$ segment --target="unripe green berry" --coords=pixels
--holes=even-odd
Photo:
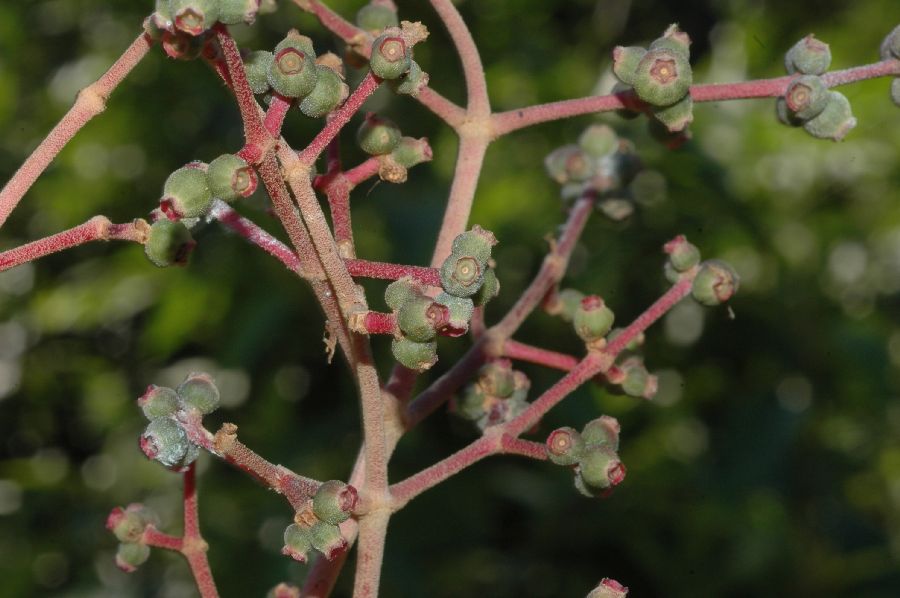
[[[472,421],[477,421],[484,417],[486,410],[485,404],[487,397],[479,385],[473,384],[466,387],[464,394],[458,403],[458,411],[461,416]]]
[[[411,69],[411,52],[407,47],[405,40],[401,36],[383,34],[374,40],[372,47],[370,59],[370,69],[375,76],[387,80],[396,79]]]
[[[683,53],[685,57],[689,56],[690,47],[691,41],[689,35],[681,30],[677,24],[671,24],[664,33],[663,36],[653,41],[649,47],[650,50],[665,49]]]
[[[310,528],[294,523],[286,527],[283,536],[284,545],[282,549],[282,554],[289,556],[295,560],[302,563],[307,563],[308,553],[312,546]]]
[[[349,89],[347,85],[335,71],[328,66],[316,65],[318,73],[316,84],[314,88],[300,103],[300,110],[307,116],[313,118],[320,118],[331,112],[348,97]]]
[[[776,116],[779,122],[787,126],[798,127],[803,125],[803,121],[790,111],[784,97],[780,97],[776,99],[775,107],[776,109]]]
[[[196,244],[185,224],[179,221],[172,221],[163,217],[152,224],[144,248],[145,254],[152,263],[159,267],[165,267],[173,265],[183,265],[187,263],[188,256]]]
[[[667,49],[649,50],[639,62],[635,74],[633,84],[635,92],[640,99],[654,106],[666,106],[676,103],[687,95],[692,81],[692,70],[688,59],[684,54]]]
[[[663,246],[663,250],[669,257],[669,261],[674,269],[678,272],[683,272],[692,268],[698,264],[701,256],[698,248],[687,240],[684,235],[678,235]]]
[[[269,67],[267,75],[269,84],[276,93],[288,98],[302,98],[312,92],[316,85],[318,74],[315,63],[315,57],[309,37],[300,35],[296,30],[291,30],[288,34],[274,49],[274,59]]]
[[[347,541],[342,535],[338,526],[322,521],[318,521],[310,527],[310,538],[312,547],[321,552],[330,561],[347,549],[348,545]]]
[[[213,26],[219,17],[219,0],[169,0],[169,6],[174,19],[174,24],[176,28],[190,35],[196,36]]]
[[[619,148],[618,138],[613,129],[607,125],[600,125],[596,124],[590,126],[583,131],[579,137],[578,142],[579,146],[592,157],[599,158],[609,155],[615,152]]]
[[[415,60],[411,60],[409,70],[396,79],[388,80],[388,84],[395,93],[402,95],[409,95],[415,98],[419,93],[429,83],[429,76]]]
[[[590,179],[596,172],[596,161],[583,149],[577,145],[567,145],[556,149],[546,156],[544,163],[547,174],[560,185],[573,181],[584,181]]]
[[[258,95],[263,94],[269,91],[270,87],[268,79],[268,72],[274,60],[274,53],[267,51],[253,51],[244,62],[245,73],[250,87],[253,93]]]
[[[486,395],[498,398],[507,398],[511,396],[515,389],[515,379],[510,360],[506,359],[496,359],[482,367],[479,374],[478,384]]]
[[[219,10],[219,21],[227,25],[233,25],[241,23],[251,24],[254,22],[259,9],[259,0],[218,0]]]
[[[168,418],[158,418],[151,421],[140,438],[140,447],[147,457],[160,463],[169,468],[179,468],[190,464],[198,454],[195,446],[190,443],[185,432],[178,423]]]
[[[204,171],[192,166],[185,166],[171,173],[164,185],[160,206],[164,213],[172,219],[199,217],[207,212],[211,208],[213,198],[209,188],[207,175]]]
[[[126,543],[136,543],[140,541],[147,526],[152,525],[158,525],[158,518],[155,513],[142,504],[133,502],[124,509],[117,507],[112,510],[106,520],[106,528],[112,532],[119,541]]]
[[[604,337],[611,329],[614,319],[613,313],[599,296],[591,295],[585,297],[580,303],[573,317],[574,328],[579,337],[586,342],[594,342]]]
[[[791,82],[785,93],[785,107],[800,120],[805,121],[813,118],[820,114],[825,108],[829,100],[828,89],[818,75],[804,75]]]
[[[483,306],[498,295],[500,291],[500,283],[493,268],[486,268],[484,275],[484,280],[481,288],[471,297],[475,306]]]
[[[629,396],[640,398],[651,398],[656,394],[657,388],[657,379],[649,373],[641,360],[637,358],[632,358],[623,363],[621,368],[624,374],[624,378],[621,383],[622,390]]]
[[[625,467],[619,459],[617,453],[607,446],[593,445],[586,448],[583,452],[578,462],[577,472],[582,481],[590,488],[603,490],[617,485],[623,481],[626,473]]]
[[[557,465],[568,466],[576,464],[584,448],[584,442],[581,436],[577,431],[570,427],[564,427],[555,430],[549,435],[546,442],[547,454],[550,461]]]
[[[178,397],[174,389],[157,386],[152,384],[147,387],[145,392],[137,401],[138,405],[142,410],[144,416],[151,420],[161,417],[167,417],[173,415],[180,407]]]
[[[585,598],[626,598],[629,589],[615,580],[607,578],[601,580],[598,586],[591,591]]]
[[[900,107],[900,77],[893,79],[891,84],[890,91],[891,98],[894,104]]]
[[[653,115],[656,120],[664,125],[669,133],[677,133],[683,131],[693,120],[693,101],[690,95],[685,95],[682,99],[669,106],[661,107],[654,107],[653,111]]]
[[[220,393],[213,380],[209,374],[192,372],[185,379],[176,389],[177,395],[186,408],[193,408],[205,415],[211,413],[217,409],[220,403]]]
[[[471,256],[480,263],[486,264],[491,255],[492,247],[497,244],[496,236],[491,232],[476,225],[470,230],[462,233],[457,236],[452,243],[451,252],[455,254]]]
[[[399,25],[396,7],[384,2],[371,2],[359,9],[355,17],[355,21],[358,27],[376,37],[380,32],[389,27],[395,27]]]
[[[724,261],[718,260],[709,260],[702,263],[699,271],[693,283],[691,293],[695,300],[706,306],[715,306],[729,300],[739,288],[739,277],[732,267]]]
[[[217,197],[227,202],[232,202],[242,197],[247,197],[253,194],[257,187],[258,181],[256,173],[252,167],[242,158],[233,154],[224,154],[211,161],[208,167],[207,175],[210,191],[213,197]]]
[[[169,5],[169,0],[155,0],[155,11],[150,15],[150,19],[153,21],[155,26],[161,31],[174,31],[174,20]]]
[[[435,301],[444,305],[449,309],[449,324],[442,332],[445,336],[456,337],[463,335],[468,331],[469,325],[474,309],[473,299],[465,297],[458,297],[445,292],[441,292],[435,297]],[[476,298],[480,292],[475,294]]]
[[[587,423],[582,429],[581,436],[585,445],[594,446],[604,446],[609,448],[614,451],[617,451],[619,446],[620,426],[616,418],[604,415]]]
[[[393,339],[391,347],[392,353],[396,360],[405,367],[418,371],[425,371],[432,367],[437,361],[437,347],[436,342],[416,342],[407,338]]]
[[[354,487],[338,480],[331,480],[323,483],[317,491],[313,499],[313,513],[321,520],[327,523],[337,525],[348,519],[358,504],[358,493]]]
[[[575,289],[561,289],[556,296],[556,303],[552,311],[558,314],[563,320],[568,322],[573,320],[575,314],[579,307],[581,302],[585,298],[585,294]]]
[[[880,47],[880,56],[882,60],[896,59],[900,59],[900,25],[898,25],[884,39]]]
[[[115,563],[118,568],[127,573],[133,572],[150,557],[150,548],[147,544],[133,543],[120,543],[115,558]]]
[[[431,160],[433,156],[432,151],[427,139],[423,137],[419,139],[404,136],[400,140],[397,146],[392,150],[391,155],[395,162],[401,166],[408,169],[418,164]]]
[[[842,140],[857,124],[857,120],[853,115],[849,101],[841,92],[829,91],[827,103],[823,111],[816,117],[804,123],[803,128],[814,137],[836,141]]]
[[[400,307],[397,313],[397,323],[400,329],[410,340],[422,343],[433,340],[438,332],[450,324],[450,311],[448,307],[432,300],[429,296],[418,296],[407,301]]]
[[[403,277],[393,282],[387,286],[385,293],[385,303],[393,310],[398,310],[408,301],[421,294],[421,286],[410,277]]]
[[[633,85],[639,63],[647,52],[646,48],[634,46],[628,47],[618,46],[613,49],[613,73],[621,82],[627,85]]]
[[[363,122],[357,132],[357,142],[363,151],[371,155],[380,155],[392,152],[399,145],[401,134],[399,127],[392,121],[372,113],[367,113]]]
[[[789,49],[785,56],[785,67],[788,74],[799,73],[813,75],[820,75],[828,70],[831,60],[829,45],[815,38],[811,33]]]
[[[460,255],[453,252],[444,262],[440,270],[440,275],[443,288],[446,292],[459,297],[470,297],[478,291],[484,280],[483,269],[483,263],[470,255]]]

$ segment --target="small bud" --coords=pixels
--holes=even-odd
[[[507,398],[511,396],[515,389],[515,380],[511,362],[507,359],[496,359],[482,367],[479,374],[478,384],[485,393],[490,396],[500,398]]]
[[[556,304],[551,308],[551,313],[559,315],[564,321],[568,322],[572,321],[582,301],[585,297],[585,294],[575,289],[563,289],[558,292],[556,296]]]
[[[613,51],[613,73],[621,82],[627,85],[633,85],[636,75],[638,65],[647,52],[646,48],[634,46],[630,47],[616,46]]]
[[[444,262],[440,271],[441,282],[444,290],[453,295],[461,297],[470,297],[478,291],[484,280],[482,263],[473,256],[452,253]]]
[[[205,42],[204,36],[193,36],[181,31],[163,31],[161,45],[166,55],[173,59],[182,60],[192,60],[197,58],[201,55]]]
[[[115,558],[115,563],[118,568],[127,573],[132,573],[142,564],[148,560],[150,552],[150,548],[147,544],[133,543],[120,543]]]
[[[197,36],[211,27],[219,19],[219,0],[169,0],[169,6],[174,19],[174,24],[176,28],[190,35]]]
[[[729,300],[739,288],[739,277],[732,267],[724,261],[718,260],[709,260],[702,263],[692,286],[692,296],[700,303],[707,306],[715,306]]]
[[[880,56],[882,60],[896,59],[900,59],[900,25],[898,25],[885,37],[880,47]]]
[[[478,421],[485,416],[487,397],[479,385],[473,384],[466,387],[463,397],[458,401],[458,413],[463,417],[472,421]]]
[[[172,221],[165,218],[154,222],[151,226],[144,248],[147,258],[158,267],[165,267],[173,265],[183,266],[187,263],[188,257],[196,244],[185,224],[179,221]]]
[[[406,302],[419,295],[421,291],[419,284],[409,277],[403,277],[393,282],[387,286],[385,293],[385,303],[393,310],[399,310]]]
[[[385,29],[391,27],[395,27],[399,25],[396,6],[391,2],[378,2],[377,0],[365,5],[356,13],[355,20],[358,27],[374,36],[378,35]]]
[[[685,95],[682,99],[669,106],[661,107],[654,107],[653,112],[654,118],[665,126],[667,131],[671,133],[678,133],[684,130],[693,120],[693,101],[690,95]]]
[[[219,21],[227,25],[233,25],[241,23],[250,24],[254,22],[259,9],[260,0],[218,0],[219,10]]]
[[[327,560],[331,561],[341,553],[347,549],[348,544],[342,535],[338,526],[322,521],[317,521],[310,529],[309,533],[312,547],[323,553]]]
[[[619,446],[620,426],[616,418],[604,415],[587,423],[582,429],[581,436],[585,444],[589,446],[605,446],[613,451],[617,451]]]
[[[578,475],[588,487],[601,490],[610,488],[619,484],[624,480],[626,472],[625,467],[619,459],[617,453],[608,447],[596,445],[586,447],[578,462],[577,471]]]
[[[395,93],[402,95],[409,95],[415,98],[420,92],[429,83],[429,75],[421,69],[421,67],[415,60],[411,60],[409,70],[396,79],[388,80],[388,84]]]
[[[622,370],[624,374],[624,378],[621,383],[622,390],[628,395],[634,397],[651,399],[656,393],[658,384],[656,376],[650,375],[643,363],[639,358],[632,358],[623,363]]]
[[[573,181],[584,181],[590,179],[596,172],[596,163],[586,151],[577,145],[566,145],[555,150],[546,156],[544,163],[547,174],[560,185]]]
[[[140,541],[147,526],[152,525],[158,525],[158,518],[155,513],[140,503],[133,503],[124,509],[117,507],[112,510],[106,520],[106,528],[114,533],[117,539],[124,543],[136,543]]]
[[[190,443],[184,431],[178,423],[168,418],[158,418],[151,421],[140,438],[140,448],[148,458],[155,460],[170,468],[180,468],[189,464],[197,458],[198,454],[196,446]]]
[[[396,147],[392,150],[391,155],[395,162],[407,169],[424,162],[431,160],[433,156],[431,148],[428,142],[427,138],[416,139],[411,137],[402,137]]]
[[[409,70],[411,66],[411,53],[402,37],[384,34],[374,40],[372,47],[370,59],[370,68],[373,74],[379,78],[389,80],[398,78]]]
[[[591,591],[585,598],[626,598],[629,589],[615,580],[608,578],[603,578],[598,586]]]
[[[142,409],[144,416],[151,420],[161,417],[165,417],[173,415],[180,407],[178,397],[174,389],[162,387],[151,384],[147,388],[144,394],[137,399],[138,406]]]
[[[207,172],[208,181],[211,194],[227,202],[231,202],[243,197],[249,197],[256,190],[258,183],[256,172],[245,160],[235,154],[223,154],[210,162]]]
[[[217,409],[220,403],[220,393],[209,374],[192,372],[185,379],[176,390],[178,396],[186,408],[193,408],[205,415],[211,413]]]
[[[266,598],[301,598],[301,591],[299,587],[282,582],[268,592]]]
[[[595,124],[590,126],[583,131],[579,137],[578,143],[581,148],[591,156],[597,158],[601,158],[615,152],[619,148],[618,137],[612,128],[606,125],[599,125]]]
[[[406,338],[401,338],[392,340],[392,354],[398,362],[407,368],[421,372],[430,369],[437,361],[437,347],[436,342],[432,341],[423,343],[410,340]]]
[[[317,65],[318,77],[314,88],[300,103],[300,112],[311,118],[319,118],[328,114],[345,101],[349,94],[349,89],[347,85],[335,71],[327,66]]]
[[[493,268],[489,268],[485,270],[483,283],[481,287],[472,297],[475,306],[483,306],[498,295],[500,291],[500,283]]]
[[[320,487],[313,498],[313,511],[320,520],[336,525],[348,519],[358,504],[358,493],[354,487],[338,480],[325,481]]]
[[[614,319],[614,314],[604,303],[603,299],[595,295],[585,297],[580,303],[574,315],[573,322],[576,333],[586,342],[596,341],[604,337],[611,329]]]
[[[662,36],[651,43],[649,50],[666,49],[682,53],[685,57],[689,57],[689,49],[691,42],[689,35],[681,30],[677,24],[672,24],[667,29]]]
[[[576,464],[584,448],[584,442],[581,436],[577,431],[570,427],[564,427],[554,430],[548,437],[546,443],[548,457],[550,461],[557,465],[568,466]]]
[[[357,133],[357,142],[363,151],[371,155],[380,155],[390,153],[399,143],[401,136],[400,130],[394,122],[370,112],[366,116]]]
[[[684,54],[667,49],[658,49],[647,52],[638,64],[633,83],[635,92],[640,99],[654,106],[668,106],[677,102],[687,95],[692,81],[692,70],[688,59]]]
[[[268,92],[270,88],[268,78],[268,72],[274,60],[274,53],[266,51],[253,51],[244,61],[244,66],[247,79],[253,93],[259,95]]]
[[[789,49],[785,56],[785,67],[788,74],[798,73],[812,75],[820,75],[828,70],[831,60],[829,45],[815,38],[811,33]]]
[[[804,123],[803,127],[809,133],[815,137],[823,139],[830,139],[834,141],[840,141],[857,125],[857,119],[853,117],[851,107],[847,98],[839,92],[829,91],[827,103],[823,111],[816,117]]]
[[[457,337],[463,335],[468,331],[469,325],[474,309],[473,299],[465,297],[458,297],[445,292],[441,292],[435,297],[435,301],[446,306],[449,310],[449,322],[446,328],[440,331],[443,336]],[[474,296],[477,297],[480,291]]]
[[[313,51],[311,42],[308,37],[300,35],[296,30],[291,30],[288,34],[274,49],[274,58],[267,72],[268,81],[273,90],[283,96],[290,98],[302,98],[312,92],[316,85],[318,74],[315,63],[315,55]]]
[[[891,98],[894,104],[900,107],[900,77],[893,79],[891,84],[890,91]]]
[[[164,213],[171,219],[198,217],[204,214],[210,209],[212,202],[212,195],[209,188],[207,175],[203,170],[190,166],[185,166],[171,173],[164,184],[163,195],[160,202],[160,206]]]
[[[805,121],[814,118],[824,110],[828,102],[829,92],[819,76],[811,75],[804,75],[791,82],[785,93],[785,107],[799,119]]]
[[[309,527],[302,526],[294,522],[285,529],[283,537],[284,545],[282,549],[282,554],[289,556],[295,560],[302,563],[307,562],[308,553],[312,546],[312,541]]]
[[[410,340],[421,343],[433,340],[438,331],[449,325],[450,321],[450,311],[448,307],[432,300],[429,296],[418,296],[407,301],[400,307],[397,313],[397,322],[400,329]]]
[[[476,225],[470,230],[462,233],[453,240],[451,251],[456,254],[471,256],[482,264],[486,264],[491,255],[492,247],[496,245],[497,241],[495,235],[491,232]]]
[[[698,264],[701,256],[698,248],[687,240],[684,235],[678,235],[663,246],[663,250],[669,257],[669,261],[674,269],[678,272],[683,272],[692,268]]]

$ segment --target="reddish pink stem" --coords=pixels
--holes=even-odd
[[[376,157],[370,157],[367,160],[345,172],[344,176],[350,184],[354,187],[378,174],[380,166],[380,160]]]
[[[153,525],[148,525],[145,529],[140,541],[149,546],[174,551],[181,552],[183,547],[183,538],[170,535],[157,530]]]
[[[285,116],[293,105],[291,100],[273,92],[271,102],[265,116],[264,123],[264,127],[272,137],[277,139],[280,136]]]
[[[127,224],[113,224],[104,216],[95,216],[86,222],[67,230],[4,252],[0,253],[0,272],[4,271],[27,262],[92,241],[101,240],[119,240],[130,241],[142,244],[146,241],[150,226],[145,221],[139,219]]]
[[[216,199],[209,215],[219,221],[251,243],[262,249],[277,259],[290,270],[294,272],[299,272],[301,266],[299,257],[290,248],[253,222],[239,214],[223,201]]]
[[[462,63],[464,77],[467,89],[467,116],[475,118],[487,118],[491,113],[484,71],[477,47],[468,28],[454,4],[449,0],[430,0],[432,6],[444,24],[448,31]]]
[[[352,217],[350,206],[350,188],[345,185],[335,185],[330,187],[326,194],[329,204],[334,232],[334,238],[343,257],[351,257],[355,255],[355,246],[353,238]]]
[[[195,463],[191,463],[184,475],[184,534],[182,552],[189,564],[202,598],[218,598],[218,593],[206,555],[209,546],[203,539],[200,533],[196,487]]]
[[[575,367],[578,363],[578,359],[572,356],[548,350],[511,340],[508,340],[503,343],[503,355],[508,358],[537,364],[563,371],[569,371]]]
[[[364,326],[368,334],[378,334],[393,335],[397,329],[397,323],[396,316],[391,313],[384,313],[369,311],[364,318]]]
[[[441,287],[440,274],[438,270],[433,268],[397,264],[356,259],[347,259],[345,264],[351,276],[388,280],[396,280],[408,276],[423,284],[435,287]]]

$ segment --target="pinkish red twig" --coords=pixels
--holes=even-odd
[[[426,285],[437,287],[441,287],[440,274],[438,270],[434,268],[397,264],[356,259],[346,259],[345,264],[351,276],[388,280],[396,280],[408,276]]]
[[[222,200],[215,200],[210,215],[251,243],[262,249],[280,261],[285,267],[294,272],[299,272],[301,265],[299,257],[286,245],[250,220],[240,215]]]

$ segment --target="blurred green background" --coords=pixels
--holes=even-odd
[[[730,314],[684,302],[647,335],[647,364],[662,380],[658,399],[645,403],[585,387],[551,413],[539,433],[608,413],[620,418],[628,480],[607,500],[582,499],[565,469],[509,457],[485,461],[418,499],[391,521],[383,579],[383,596],[582,596],[603,576],[615,577],[637,596],[897,596],[900,592],[900,110],[889,102],[886,79],[844,87],[860,124],[842,144],[818,141],[775,122],[772,100],[696,106],[693,142],[672,153],[648,137],[643,120],[601,119],[635,141],[648,167],[668,180],[667,198],[643,204],[625,225],[594,218],[575,255],[567,284],[603,295],[624,323],[663,291],[661,244],[683,232],[708,256],[730,259],[744,279]],[[307,288],[264,254],[213,224],[202,231],[189,268],[160,270],[147,263],[139,247],[114,243],[86,246],[0,274],[0,596],[194,596],[192,581],[181,557],[156,551],[138,572],[127,576],[112,565],[116,541],[102,526],[111,507],[141,500],[160,511],[166,531],[180,532],[180,478],[145,460],[135,443],[144,422],[133,401],[148,383],[175,384],[190,370],[210,370],[222,387],[226,406],[209,419],[238,423],[243,441],[271,460],[318,479],[345,478],[360,436],[353,384],[341,362],[327,366],[321,339],[324,322]],[[834,69],[875,61],[881,38],[900,21],[896,0],[800,2],[591,0],[469,0],[459,3],[482,53],[496,110],[609,90],[610,48],[649,41],[675,20],[694,38],[695,82],[780,76],[783,51],[811,30],[832,46]],[[73,226],[99,213],[124,222],[151,211],[167,174],[190,159],[208,160],[242,145],[238,113],[216,77],[202,63],[171,62],[157,48],[112,97],[108,108],[65,149],[0,231],[2,249]],[[0,3],[0,178],[7,178],[68,107],[78,89],[97,77],[135,36],[151,1],[30,0]],[[487,310],[494,322],[538,268],[548,235],[564,217],[556,188],[543,173],[541,158],[597,118],[583,117],[517,132],[490,148],[472,219],[495,232],[502,294]],[[427,264],[455,160],[455,136],[415,102],[379,93],[367,107],[399,120],[405,134],[430,138],[436,161],[413,170],[408,184],[364,184],[354,195],[354,220],[361,257]],[[279,581],[302,581],[306,568],[277,554],[291,514],[282,500],[220,462],[201,457],[201,517],[222,596],[261,596]],[[401,442],[390,475],[395,482],[473,440],[476,432],[441,411]],[[433,35],[415,54],[438,91],[461,101],[461,77],[444,32],[426,3],[398,0],[402,18],[425,21]],[[278,12],[234,33],[245,48],[270,49],[290,26],[312,36],[320,50],[340,48],[315,22],[284,0]],[[537,313],[516,338],[575,354],[579,343],[565,324]],[[293,112],[284,133],[298,147],[322,125]],[[468,343],[442,340],[441,361],[425,379],[441,374]],[[260,196],[241,210],[277,233]],[[524,366],[539,393],[559,374]],[[335,0],[329,4],[351,16],[362,0]],[[383,372],[389,367],[388,342],[374,340]],[[361,159],[348,132],[345,156],[350,165]],[[371,284],[370,299],[377,306],[383,285]],[[335,595],[349,596],[349,573]]]

